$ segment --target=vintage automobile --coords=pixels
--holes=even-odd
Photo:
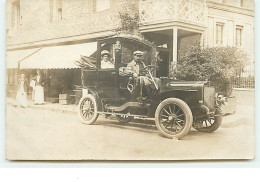
[[[109,116],[113,115],[119,122],[126,123],[136,119],[151,120],[155,121],[156,126],[162,135],[166,137],[179,139],[183,137],[189,132],[192,127],[201,132],[213,132],[218,129],[222,121],[222,113],[219,105],[224,102],[225,98],[216,94],[215,89],[208,81],[180,81],[165,77],[161,77],[159,86],[155,83],[153,78],[155,66],[151,65],[152,49],[151,45],[133,36],[121,36],[116,36],[104,39],[98,41],[97,48],[95,55],[96,59],[88,57],[82,57],[82,61],[79,63],[82,67],[81,72],[82,85],[83,89],[81,98],[78,105],[78,115],[82,122],[86,124],[93,124],[97,119],[101,115]],[[135,90],[139,90],[132,75],[124,74],[123,70],[129,62],[133,60],[133,52],[137,50],[144,51],[143,60],[147,66],[141,71],[147,76],[151,78],[154,89],[152,99],[139,100]],[[101,69],[101,50],[109,50],[114,62],[115,68],[105,69]]]

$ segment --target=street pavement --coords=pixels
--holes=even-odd
[[[254,157],[254,98],[253,94],[248,94],[246,99],[242,92],[243,100],[238,102],[236,114],[225,116],[222,125],[216,132],[210,133],[202,133],[192,129],[187,136],[180,140],[176,140],[165,138],[159,134],[153,122],[147,123],[136,122],[125,124],[121,124],[115,120],[108,120],[101,116],[94,125],[87,125],[80,123],[80,120],[75,112],[60,112],[49,110],[30,108],[16,108],[11,104],[7,104],[6,109],[6,158],[10,160],[91,160],[95,159],[102,160],[181,160],[204,159],[250,159]]]

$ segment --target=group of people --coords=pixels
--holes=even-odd
[[[29,88],[29,86],[32,87],[32,99],[35,105],[36,104],[44,104],[44,89],[43,87],[45,83],[43,77],[40,72],[41,71],[37,70],[37,75],[31,80],[30,84],[29,84],[27,79],[26,79],[24,74],[21,74],[21,76],[19,80],[18,81],[18,89],[16,97],[17,105],[17,106],[25,108],[28,105],[27,100],[27,92]]]
[[[132,76],[136,79],[139,84],[140,91],[139,98],[144,98],[144,96],[150,99],[155,89],[154,86],[154,83],[157,84],[158,86],[159,82],[159,79],[157,78],[150,78],[148,76],[144,75],[142,75],[142,71],[146,66],[144,62],[141,59],[144,53],[142,51],[136,50],[138,51],[133,52],[133,59],[130,63],[129,62],[124,70],[125,75],[126,74],[132,74]],[[103,50],[101,53],[101,69],[106,69],[115,68],[114,64],[111,60],[111,55],[108,50]],[[143,93],[143,89],[145,93],[145,95]],[[153,83],[152,79],[155,81]]]
[[[28,84],[28,80],[26,79],[24,74],[20,74],[22,75],[18,81],[18,91],[16,97],[18,107],[19,106],[23,107],[27,107],[27,93],[29,86],[32,88],[32,99],[35,105],[36,104],[44,104],[44,85],[45,83],[43,77],[40,72],[41,71],[37,70],[37,76],[33,77],[30,83],[31,84]],[[145,63],[141,60],[143,53],[142,51],[135,51],[133,54],[133,60],[129,63],[128,63],[126,69],[125,67],[124,72],[127,74],[132,74],[135,79],[138,80],[139,86],[141,91],[140,93],[140,97],[141,97],[145,96],[141,93],[143,88],[145,92],[147,97],[150,98],[152,95],[153,89],[154,91],[152,80],[146,76],[141,74],[142,69],[146,67]],[[107,69],[116,68],[112,60],[111,62],[111,55],[109,51],[105,50],[104,49],[101,53],[101,69]],[[159,79],[155,78],[154,79],[157,85]]]

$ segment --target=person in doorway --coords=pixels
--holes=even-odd
[[[37,70],[37,74],[35,78],[35,91],[34,104],[44,104],[44,82],[43,77],[40,72],[40,70]]]
[[[101,63],[101,69],[110,69],[115,67],[115,65],[111,62],[110,58],[111,60],[111,54],[108,52],[110,51],[104,50],[101,52],[101,60],[102,58]]]
[[[27,94],[28,86],[28,82],[25,78],[25,75],[23,74],[21,74],[21,78],[18,81],[18,89],[16,97],[17,104],[17,108],[18,107],[26,108],[27,106]]]

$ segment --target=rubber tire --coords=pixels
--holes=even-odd
[[[87,95],[81,98],[78,105],[78,115],[80,118],[82,123],[85,124],[91,125],[92,124],[98,119],[99,113],[97,113],[97,104],[96,100],[93,95],[89,94],[87,94]],[[94,115],[90,120],[86,120],[86,118],[82,115],[81,111],[81,107],[82,101],[83,103],[86,98],[87,100],[87,98],[91,100],[94,104]]]
[[[183,101],[179,99],[175,98],[168,98],[161,102],[158,106],[155,113],[155,123],[157,128],[163,136],[167,137],[168,138],[177,138],[179,139],[185,136],[190,130],[192,126],[193,122],[193,118],[191,110],[189,106]],[[166,132],[161,128],[159,119],[159,115],[162,108],[166,105],[171,104],[171,103],[174,104],[178,105],[183,111],[186,119],[186,125],[185,125],[183,130],[179,133],[175,135],[172,135]]]
[[[222,118],[223,118],[222,112],[220,108],[216,108],[216,110],[215,114],[218,115],[220,114],[220,116],[215,116],[215,122],[213,123],[214,124],[206,128],[205,127],[203,128],[195,128],[196,130],[202,132],[211,133],[217,130],[220,126],[222,122]]]
[[[126,123],[130,122],[135,118],[132,116],[127,117],[129,118],[123,118],[119,115],[116,115],[116,119],[121,123]]]

